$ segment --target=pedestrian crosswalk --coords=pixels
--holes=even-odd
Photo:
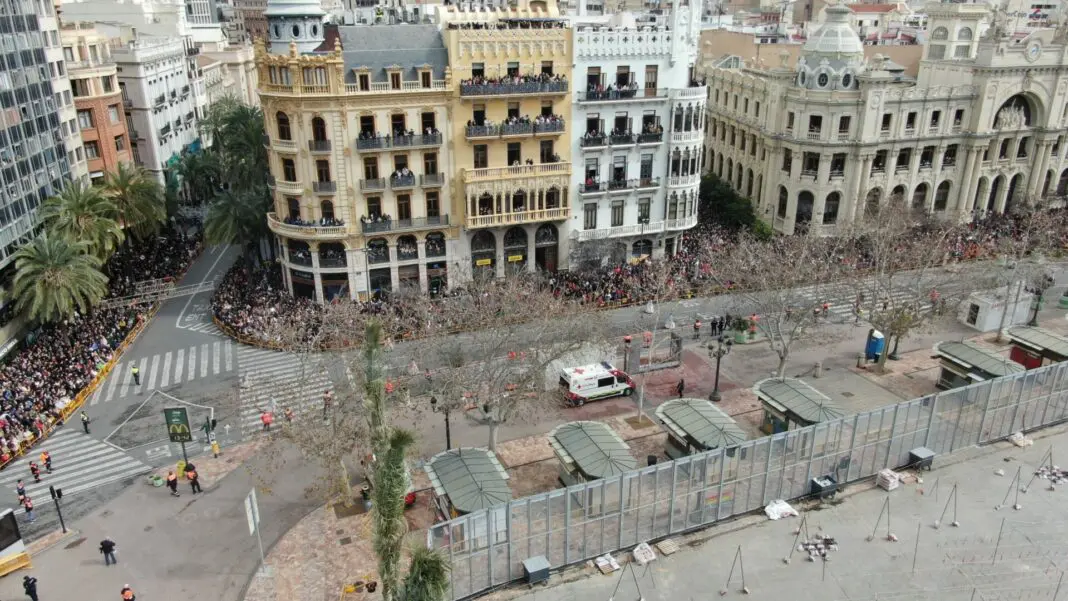
[[[793,293],[797,306],[806,307],[812,307],[826,302],[829,306],[830,320],[840,322],[852,321],[856,320],[855,306],[857,295],[863,288],[858,286],[843,284],[833,284],[829,285],[810,286],[794,289]],[[896,288],[891,291],[888,299],[879,298],[878,300],[890,300],[891,306],[898,306],[904,302],[911,302],[917,299],[916,294],[910,290],[902,288]]]
[[[226,337],[226,334],[221,331],[211,320],[204,320],[182,327],[182,329],[195,332],[207,334],[220,337]]]
[[[89,404],[93,405],[157,390],[162,390],[174,385],[234,371],[233,342],[229,339],[224,339],[134,359],[118,362],[108,379],[90,397]],[[132,369],[135,365],[139,370],[140,384],[135,383]]]
[[[40,444],[30,449],[29,454],[15,461],[0,472],[0,506],[16,508],[18,504],[15,490],[19,479],[23,480],[27,493],[39,509],[50,498],[49,485],[61,489],[64,495],[71,495],[147,473],[151,467],[114,447],[85,434],[80,427],[72,424],[60,429]],[[53,473],[47,473],[39,458],[41,451],[48,451],[52,459]],[[41,469],[41,483],[35,483],[29,469],[29,461],[37,462]]]
[[[291,409],[298,420],[322,415],[324,391],[333,389],[333,383],[326,369],[319,361],[318,355],[302,357],[289,353],[256,348],[241,345],[237,352],[242,382],[240,423],[242,434],[248,434],[261,429],[261,411],[272,411],[280,424],[286,407]]]

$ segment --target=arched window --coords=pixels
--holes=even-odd
[[[825,225],[835,224],[837,221],[841,195],[839,192],[832,192],[825,198],[825,203],[822,222]]]
[[[300,208],[299,199],[292,197],[287,197],[288,218],[293,221],[300,220]],[[1064,173],[1068,174],[1068,170]]]
[[[971,41],[973,38],[973,33],[972,29],[967,27],[962,27],[958,32],[958,41]]]
[[[314,117],[311,122],[312,126],[313,139],[318,142],[327,141],[327,133],[325,121],[320,117]]]
[[[320,267],[343,267],[347,265],[347,258],[344,245],[340,243],[325,243],[320,243],[318,251]]]
[[[290,122],[288,116],[283,112],[279,111],[276,115],[276,122],[279,139],[288,141],[292,139],[291,135]]]
[[[906,188],[902,185],[899,185],[894,187],[891,193],[889,201],[892,206],[902,206],[905,201]]]
[[[788,204],[788,193],[785,187],[780,186],[777,213],[777,217],[785,218],[787,214]]]
[[[926,207],[926,203],[928,192],[928,184],[924,183],[920,183],[915,189],[912,198],[912,208],[915,210],[924,210]]]
[[[874,218],[879,215],[882,192],[881,188],[876,187],[868,191],[865,202],[865,218]]]
[[[399,237],[396,244],[398,257],[399,261],[414,260],[419,258],[417,241],[414,235],[405,235]]]
[[[951,183],[948,181],[942,181],[936,190],[934,202],[934,211],[945,211],[947,207],[951,187]]]
[[[324,222],[324,225],[328,225],[328,222],[332,222],[334,218],[334,207],[332,202],[328,200],[323,200],[320,205],[321,212],[321,216]]]
[[[938,27],[932,32],[930,40],[948,40],[948,30],[944,27]]]
[[[373,264],[380,263],[388,263],[390,260],[390,254],[388,242],[382,238],[375,238],[367,242],[367,258],[368,262]]]
[[[795,224],[800,225],[809,223],[812,219],[814,204],[814,197],[812,193],[807,191],[801,191],[798,195],[797,207],[795,213]]]
[[[646,257],[652,254],[652,241],[647,239],[642,239],[633,243],[632,248],[632,256],[637,257]]]

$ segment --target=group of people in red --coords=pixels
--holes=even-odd
[[[24,508],[28,523],[36,521],[36,517],[34,511],[34,503],[27,493],[22,479],[17,480],[16,492],[19,504]],[[40,463],[44,465],[47,473],[52,474],[52,459],[49,451],[42,451],[39,458]],[[41,479],[40,467],[37,462],[32,461],[28,464],[35,483],[40,483]]]

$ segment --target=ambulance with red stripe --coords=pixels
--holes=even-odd
[[[613,367],[610,363],[603,363],[566,368],[561,371],[559,382],[567,402],[572,406],[581,406],[588,402],[618,396],[629,396],[634,393],[636,386],[631,377],[624,372]]]

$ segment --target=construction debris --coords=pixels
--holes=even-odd
[[[877,485],[887,491],[891,491],[897,488],[900,483],[900,475],[888,468],[879,471],[877,478]]]
[[[838,550],[838,544],[835,538],[830,536],[819,535],[806,541],[802,541],[798,546],[798,551],[807,553],[809,561],[814,561],[818,558],[825,560],[829,560],[828,555],[829,552]]]
[[[799,515],[797,511],[784,500],[779,499],[771,502],[765,508],[765,513],[770,520],[776,520],[787,517],[796,517]]]
[[[646,542],[642,542],[633,549],[632,554],[635,562],[640,566],[644,566],[657,559],[655,553],[652,549]]]
[[[620,569],[619,563],[614,559],[610,553],[597,557],[594,561],[596,567],[600,570],[602,574],[608,574]]]
[[[1010,435],[1009,439],[1015,446],[1023,448],[1033,445],[1033,440],[1025,437],[1022,431],[1018,431]]]
[[[673,554],[679,550],[678,544],[672,539],[667,539],[657,543],[656,547],[660,552],[660,553],[666,556]]]
[[[1061,469],[1057,466],[1043,465],[1034,472],[1034,476],[1043,479],[1050,481],[1050,483],[1054,485],[1068,482],[1068,470]]]

